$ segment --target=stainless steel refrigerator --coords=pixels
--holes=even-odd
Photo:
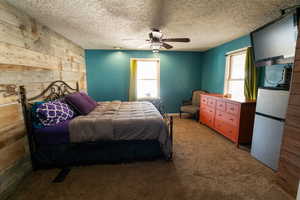
[[[278,165],[283,132],[286,114],[288,104],[289,92],[285,90],[259,88],[258,93],[255,118],[251,151],[251,155],[260,161],[274,170],[278,170]]]

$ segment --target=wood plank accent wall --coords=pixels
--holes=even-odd
[[[76,81],[79,81],[80,90],[86,90],[86,71],[84,53],[83,49],[65,38],[39,23],[21,11],[14,8],[1,0],[0,7],[0,90],[4,89],[8,84],[25,85],[29,96],[36,95],[50,83],[55,80],[63,80],[75,87]],[[18,103],[19,95],[4,97],[3,93],[0,93],[0,199],[6,198],[13,190],[17,184],[31,169],[29,156],[27,139],[25,133],[25,128],[20,104]]]
[[[298,34],[295,61],[291,86],[289,101],[285,126],[284,130],[283,141],[281,148],[281,153],[280,157],[278,174],[279,178],[279,184],[287,191],[296,197],[300,176],[300,34]],[[300,24],[298,28],[300,32]]]

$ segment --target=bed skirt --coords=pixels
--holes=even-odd
[[[106,163],[126,163],[135,161],[139,161],[152,160],[164,157],[161,148],[160,143],[156,140],[125,140],[121,141],[101,141],[93,143],[64,144],[56,145],[46,145],[38,147],[32,156],[33,165],[34,169],[53,168],[62,168],[72,166],[87,165],[91,164]]]

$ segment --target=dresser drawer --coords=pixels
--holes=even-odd
[[[239,121],[237,117],[233,115],[229,114],[226,114],[225,121],[230,124],[236,127],[238,127],[239,123]]]
[[[202,106],[200,110],[200,113],[203,112],[207,113],[206,114],[214,116],[215,113],[215,109],[208,106]]]
[[[204,112],[200,112],[200,122],[212,128],[213,128],[214,122],[214,116],[208,113],[209,112],[202,111]]]
[[[226,113],[218,110],[216,112],[215,118],[219,120],[225,120],[226,116],[225,117]]]
[[[239,105],[238,104],[230,103],[226,102],[226,112],[234,115],[238,115],[239,113]]]
[[[238,118],[234,115],[229,114],[222,111],[217,110],[216,113],[215,118],[219,120],[221,120],[227,123],[237,127],[239,123],[239,122]]]
[[[216,102],[216,100],[212,98],[208,98],[208,106],[213,107],[211,108],[215,108]]]
[[[214,126],[215,124],[215,129],[223,135],[228,138],[234,142],[238,141],[237,140],[237,136],[238,130],[235,126],[233,126],[227,123],[224,123],[224,121],[216,119],[215,120]]]
[[[201,95],[201,104],[206,104],[204,105],[208,104],[208,98],[204,96]]]
[[[226,110],[225,107],[225,102],[224,101],[220,101],[218,100],[216,104],[216,108],[221,111],[225,111]]]

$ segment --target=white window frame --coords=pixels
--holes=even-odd
[[[240,81],[245,80],[245,78],[241,79],[232,79],[231,76],[231,58],[234,56],[242,54],[246,54],[247,48],[249,47],[245,47],[245,48],[240,49],[226,53],[226,65],[225,72],[224,85],[224,89],[223,91],[224,95],[228,95],[229,89],[229,81]]]
[[[157,97],[148,97],[138,98],[138,96],[136,97],[138,100],[147,99],[159,99],[160,97],[160,59],[158,58],[131,58],[130,61],[133,60],[137,61],[135,62],[142,61],[156,61],[157,63],[157,76],[155,80],[158,80],[157,81]],[[136,84],[136,86],[137,86],[137,77],[135,78]],[[142,79],[145,80],[153,80],[155,79]],[[137,95],[137,89],[138,87],[136,87],[136,95]],[[138,63],[137,66],[138,68]]]

